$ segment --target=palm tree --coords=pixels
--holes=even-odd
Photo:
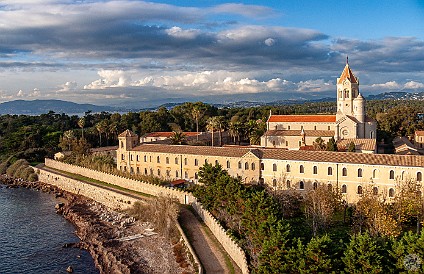
[[[212,148],[214,145],[214,132],[218,127],[217,117],[215,115],[214,117],[210,117],[207,122],[206,129],[211,132],[212,140]]]
[[[192,110],[192,116],[193,118],[196,122],[196,139],[198,142],[199,138],[199,119],[201,118],[202,114],[199,108],[198,107],[194,107]]]
[[[218,116],[217,118],[216,116],[216,120],[219,136],[219,146],[222,146],[222,131],[225,130],[226,124],[226,122],[224,116]]]
[[[95,125],[95,127],[97,130],[99,134],[99,145],[101,148],[102,144],[102,133],[105,133],[106,131],[107,125],[105,120],[103,120],[99,122]]]
[[[172,144],[177,145],[177,144],[180,145],[185,143],[186,137],[182,131],[173,131],[173,133],[171,137],[170,138],[172,142]]]
[[[86,118],[82,117],[78,120],[78,125],[82,130],[82,138],[84,138],[84,133],[85,119]]]

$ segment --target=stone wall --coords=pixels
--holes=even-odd
[[[58,187],[63,190],[76,194],[82,195],[86,197],[90,198],[103,204],[113,209],[119,210],[128,208],[132,206],[136,201],[140,200],[129,196],[95,186],[73,179],[57,174],[47,171],[41,169],[35,168],[36,172],[38,173],[39,181],[53,185]]]
[[[46,158],[45,161],[45,166],[68,172],[81,175],[89,178],[97,180],[128,189],[147,194],[154,196],[168,196],[176,199],[182,204],[189,204],[194,201],[194,197],[190,193],[183,191],[179,189],[173,189],[148,183],[123,177],[94,170],[74,165],[72,165]]]
[[[122,187],[154,196],[168,196],[176,198],[182,204],[191,204],[192,206],[227,252],[234,262],[239,266],[243,273],[249,273],[246,257],[244,252],[231,237],[227,234],[225,230],[211,214],[202,207],[190,193],[176,189],[172,189],[147,183],[118,176],[97,171],[73,165],[45,158],[45,166],[68,172],[81,175],[86,177]],[[125,206],[126,204],[119,203],[122,200],[129,201],[126,195],[120,195],[112,191],[105,190],[71,179],[45,171],[40,170],[39,177],[40,181],[55,185],[71,192],[80,194],[91,198],[103,203],[100,199],[104,199],[106,205]],[[54,177],[60,178],[57,181]],[[135,201],[130,201],[131,205]],[[127,200],[123,199],[125,196]]]
[[[229,255],[234,261],[241,269],[243,273],[249,273],[249,271],[246,257],[244,252],[232,238],[228,235],[226,231],[211,214],[210,212],[204,209],[200,203],[194,202],[192,206],[221,244]]]

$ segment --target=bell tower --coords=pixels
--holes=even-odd
[[[353,73],[350,68],[348,61],[348,56],[346,59],[346,64],[344,69],[340,77],[341,78],[337,78],[337,121],[343,116],[348,115],[354,116],[354,105],[353,103],[354,99],[358,97],[359,93],[359,81],[357,77]]]

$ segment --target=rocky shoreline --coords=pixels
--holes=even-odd
[[[80,239],[80,243],[64,243],[64,247],[73,247],[85,249],[89,251],[97,268],[103,273],[195,273],[194,269],[188,258],[183,245],[180,240],[173,243],[154,232],[154,227],[149,223],[138,221],[129,215],[111,210],[103,205],[85,197],[64,191],[54,186],[39,182],[29,182],[19,179],[14,179],[5,175],[1,175],[0,182],[9,188],[16,188],[20,187],[33,189],[52,194],[59,199],[56,205],[56,212],[62,215],[76,227],[76,234]]]

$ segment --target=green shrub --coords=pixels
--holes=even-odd
[[[27,180],[31,182],[34,182],[38,180],[38,175],[34,173],[32,173],[28,176]]]

